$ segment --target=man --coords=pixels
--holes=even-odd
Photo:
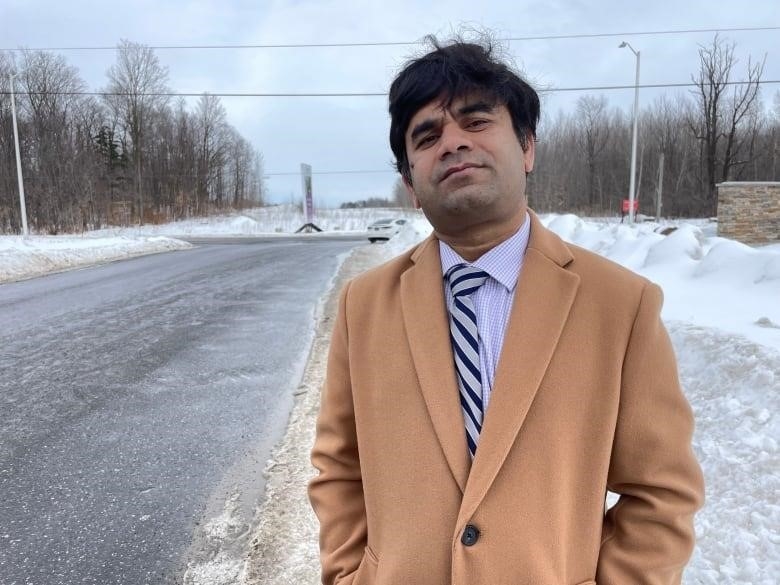
[[[533,89],[481,45],[453,42],[407,64],[390,87],[391,146],[408,189],[435,229],[431,237],[401,256],[355,279],[343,289],[332,341],[312,460],[320,474],[310,483],[310,498],[321,525],[322,582],[327,585],[667,585],[678,583],[695,541],[691,517],[702,502],[702,476],[691,449],[692,414],[679,386],[672,348],[660,319],[661,293],[656,285],[606,260],[564,242],[543,227],[526,205],[524,181],[533,168],[539,100]],[[604,513],[606,490],[620,494],[619,503]]]

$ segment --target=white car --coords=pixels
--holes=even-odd
[[[369,225],[367,229],[369,242],[373,243],[379,240],[389,240],[392,236],[396,235],[407,222],[406,219],[399,218],[381,219]]]

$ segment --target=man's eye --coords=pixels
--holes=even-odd
[[[477,129],[482,127],[488,123],[488,120],[482,119],[471,120],[467,125],[467,128],[473,129]]]
[[[430,134],[421,139],[417,144],[417,148],[423,148],[430,145],[434,143],[437,137],[435,134]]]

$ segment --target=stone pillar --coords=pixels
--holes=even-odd
[[[730,238],[748,244],[780,243],[780,182],[725,182],[717,185],[718,201],[718,236]]]

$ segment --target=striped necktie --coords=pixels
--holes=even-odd
[[[487,279],[488,273],[463,263],[454,266],[447,272],[446,276],[453,295],[453,303],[450,316],[450,331],[459,389],[461,406],[463,411],[469,454],[474,457],[482,426],[483,416],[482,386],[479,353],[479,339],[474,306],[471,296]]]

